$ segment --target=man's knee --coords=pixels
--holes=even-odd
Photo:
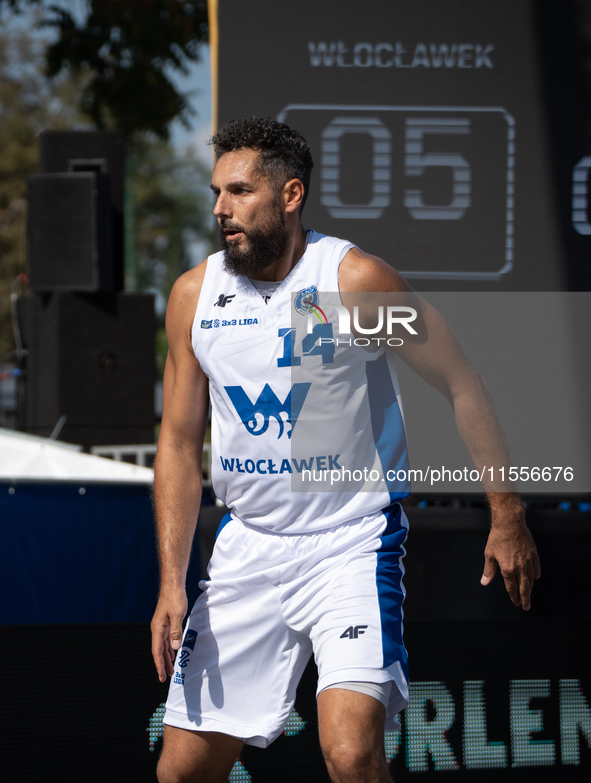
[[[332,779],[341,782],[373,779],[379,774],[384,762],[380,749],[365,742],[362,737],[323,743],[322,749],[327,767]]]
[[[389,779],[384,750],[384,733],[385,709],[379,700],[365,694],[345,689],[336,688],[323,691],[318,695],[319,729],[321,746],[331,778],[339,783],[345,783],[363,781],[381,781]]]

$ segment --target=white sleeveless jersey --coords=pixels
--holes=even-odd
[[[298,534],[333,527],[349,520],[372,515],[409,494],[407,446],[398,384],[392,351],[367,339],[355,342],[353,336],[340,333],[338,267],[352,243],[308,231],[306,250],[301,259],[266,304],[248,277],[228,274],[223,267],[223,251],[209,257],[192,330],[193,350],[209,380],[212,415],[212,478],[214,491],[239,520],[277,532]]]

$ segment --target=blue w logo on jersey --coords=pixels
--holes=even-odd
[[[291,424],[291,430],[286,434],[290,437],[311,385],[310,383],[294,383],[283,404],[268,384],[264,386],[254,405],[241,386],[224,386],[248,433],[257,436],[267,432],[271,418],[275,419],[279,426],[279,439],[283,434],[285,421]],[[282,418],[282,414],[286,414],[286,418]]]

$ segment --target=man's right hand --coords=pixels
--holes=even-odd
[[[174,661],[176,653],[180,648],[182,640],[182,622],[187,612],[188,604],[185,590],[179,588],[174,591],[161,592],[151,624],[152,640],[152,654],[160,681],[165,682],[167,675],[172,676],[174,669]]]

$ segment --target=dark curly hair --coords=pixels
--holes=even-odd
[[[210,141],[218,159],[225,153],[247,148],[259,151],[258,164],[257,168],[259,173],[268,178],[274,190],[277,194],[288,180],[297,178],[304,184],[304,194],[300,214],[307,198],[313,161],[309,145],[299,132],[270,118],[249,117],[245,119],[229,121]]]

